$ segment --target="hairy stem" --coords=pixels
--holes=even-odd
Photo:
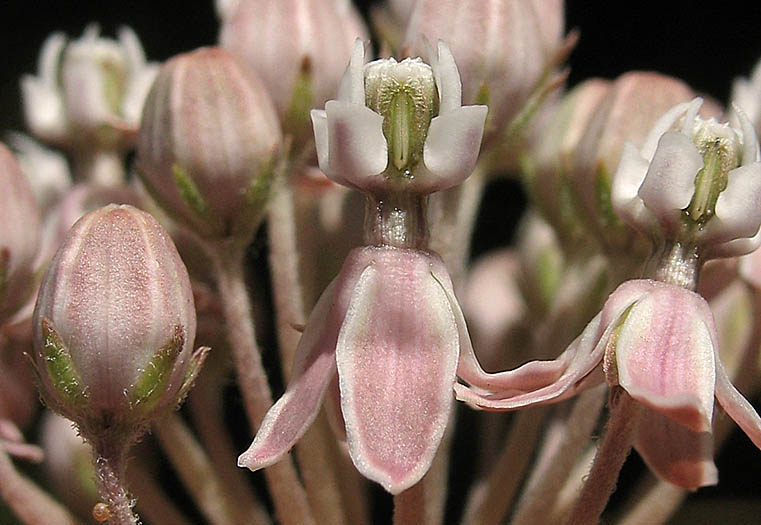
[[[252,320],[250,300],[245,281],[244,260],[245,244],[231,242],[227,243],[222,242],[212,246],[210,250],[214,263],[218,281],[218,286],[228,331],[228,339],[231,347],[239,384],[248,418],[253,428],[257,429],[272,403],[272,398],[266,374],[263,367]],[[264,470],[278,519],[285,525],[306,525],[314,522],[304,489],[299,479],[290,455],[278,463]]]
[[[587,525],[597,523],[616,485],[619,473],[631,449],[635,431],[639,422],[642,406],[631,398],[623,389],[615,388],[611,395],[610,412],[609,421],[602,442],[599,446],[585,484],[567,522],[568,525]]]
[[[120,438],[106,439],[97,439],[92,442],[97,483],[99,495],[107,504],[110,518],[109,522],[113,525],[135,525],[141,522],[132,510],[134,502],[127,490],[125,477],[126,471],[126,455],[129,441]]]

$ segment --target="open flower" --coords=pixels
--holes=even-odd
[[[620,386],[634,399],[647,407],[635,436],[634,446],[653,471],[668,481],[689,490],[717,483],[717,472],[712,460],[713,450],[711,431],[714,397],[757,446],[761,449],[761,419],[752,406],[733,386],[719,358],[716,328],[709,306],[700,295],[680,287],[652,280],[633,280],[625,283],[612,293],[601,312],[589,324],[581,335],[554,361],[529,363],[515,370],[492,375],[491,379],[472,382],[470,388],[460,384],[455,387],[457,398],[479,408],[491,410],[513,410],[523,407],[560,401],[604,380],[611,386]],[[546,366],[560,365],[554,378],[529,386],[529,379],[537,376],[531,370],[542,364]],[[495,389],[489,381],[501,383],[500,389]]]
[[[98,25],[89,25],[80,39],[67,43],[63,33],[54,33],[44,43],[40,56],[37,76],[25,75],[21,82],[26,120],[33,134],[46,142],[78,148],[92,148],[93,141],[101,146],[128,145],[134,141],[142,110],[143,101],[158,70],[157,65],[147,62],[141,45],[135,33],[129,28],[120,28],[118,41],[101,37]]]
[[[462,106],[460,77],[452,54],[443,42],[438,42],[438,56],[431,67],[418,58],[408,58],[399,63],[392,58],[364,64],[365,51],[362,42],[357,39],[350,63],[340,84],[338,99],[326,102],[325,110],[311,110],[320,169],[337,183],[372,193],[389,191],[389,183],[395,180],[404,191],[425,194],[449,188],[460,183],[471,173],[478,155],[487,111],[487,106]]]
[[[655,239],[665,238],[698,247],[703,257],[728,257],[752,252],[761,242],[761,207],[757,205],[761,199],[761,166],[758,143],[753,126],[742,111],[737,110],[741,129],[709,119],[705,120],[697,116],[703,101],[698,98],[689,103],[677,105],[661,117],[651,131],[640,151],[629,142],[625,145],[611,191],[612,205],[618,215],[633,226]]]
[[[327,102],[325,111],[312,111],[320,168],[335,182],[365,191],[369,202],[365,224],[368,246],[351,251],[338,276],[322,295],[310,317],[296,352],[293,376],[286,391],[266,415],[250,448],[239,457],[239,465],[255,470],[275,464],[293,447],[314,419],[330,386],[329,402],[341,405],[333,412],[342,414],[350,456],[359,471],[395,495],[418,482],[430,467],[450,417],[452,397],[461,347],[472,353],[463,315],[454,297],[451,280],[439,256],[427,250],[426,194],[456,185],[469,175],[478,154],[486,113],[485,106],[461,107],[459,74],[446,45],[439,43],[438,60],[432,68],[418,59],[376,61],[364,66],[364,45],[358,40],[342,83],[339,100]]]

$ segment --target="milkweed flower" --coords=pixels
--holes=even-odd
[[[612,187],[613,205],[623,219],[647,234],[657,246],[646,271],[658,280],[638,279],[625,282],[610,295],[602,310],[587,326],[581,335],[554,361],[528,363],[520,368],[455,386],[458,398],[476,407],[491,410],[509,410],[567,399],[584,388],[604,382],[624,389],[629,396],[646,407],[634,438],[634,446],[654,472],[669,482],[690,490],[717,483],[718,476],[713,460],[712,425],[714,398],[757,446],[761,449],[761,418],[731,382],[721,362],[714,318],[706,300],[695,292],[702,263],[706,258],[742,254],[756,247],[761,215],[757,205],[761,196],[761,167],[756,136],[747,118],[740,112],[741,130],[696,116],[702,102],[698,99],[669,110],[654,126],[641,151],[627,143]],[[551,372],[545,381],[537,381],[540,368]]]
[[[395,495],[418,482],[429,469],[448,422],[460,349],[470,347],[467,329],[447,272],[440,258],[427,249],[426,194],[458,184],[470,174],[477,157],[486,114],[486,106],[461,106],[459,73],[447,46],[439,42],[437,58],[431,67],[419,59],[381,60],[364,65],[364,45],[358,40],[336,100],[327,102],[325,109],[312,112],[320,168],[335,182],[364,191],[368,197],[365,231],[368,246],[352,250],[339,274],[323,294],[310,317],[298,347],[292,379],[286,391],[267,414],[250,448],[239,457],[239,465],[255,470],[278,462],[295,444],[314,419],[328,391],[328,402],[340,402],[350,456],[359,471]]]

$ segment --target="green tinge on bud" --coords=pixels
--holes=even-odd
[[[43,351],[45,370],[50,378],[53,386],[64,406],[83,406],[87,399],[87,393],[76,370],[70,354],[51,322],[47,319],[43,318],[41,322],[43,341]]]
[[[128,396],[131,407],[139,407],[144,410],[150,410],[156,407],[168,387],[173,367],[178,356],[184,345],[184,333],[182,327],[177,325],[173,336],[169,342],[158,350],[139,376]]]
[[[703,158],[704,168],[699,171],[695,180],[695,192],[691,201],[685,212],[688,217],[696,223],[703,224],[714,216],[716,203],[720,194],[727,186],[729,172],[740,165],[739,154],[726,139],[708,136],[703,129],[694,139]]]
[[[423,159],[423,148],[432,118],[438,114],[439,108],[438,96],[431,68],[420,59],[406,59],[399,63],[392,58],[374,61],[366,66],[365,75],[365,94],[367,107],[384,117],[383,132],[388,144],[390,161],[386,172],[393,176],[411,178],[415,165]]]

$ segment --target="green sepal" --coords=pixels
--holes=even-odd
[[[54,327],[53,323],[46,318],[42,318],[41,324],[43,343],[42,352],[47,373],[60,400],[56,400],[64,407],[68,408],[76,406],[83,406],[87,402],[88,396],[73,362],[69,351]]]
[[[214,213],[206,201],[188,173],[187,170],[175,163],[172,166],[172,174],[181,197],[190,210],[192,214],[196,216],[199,222],[205,226],[205,229],[211,229],[212,231],[223,232],[224,228],[222,222]]]
[[[614,327],[611,332],[606,345],[603,364],[604,375],[609,386],[614,386],[619,384],[616,351],[619,337],[625,323],[637,302],[635,301],[625,309],[618,319]]]
[[[185,337],[183,326],[177,325],[170,341],[162,347],[158,349],[151,360],[144,368],[128,395],[129,404],[132,409],[138,409],[148,411],[152,410],[160,402],[166,391],[170,381],[176,360],[184,345]]]
[[[210,347],[199,347],[191,356],[183,381],[177,396],[175,406],[179,406],[187,395],[194,383],[211,349]]]
[[[267,206],[271,198],[276,174],[276,161],[274,157],[264,163],[253,177],[246,191],[242,208],[237,215],[229,233],[233,237],[244,237],[247,242],[258,227],[265,214]]]
[[[301,65],[299,73],[296,78],[293,87],[290,103],[286,112],[284,122],[284,132],[292,136],[295,142],[300,143],[311,136],[312,130],[310,111],[314,106],[314,97],[312,67],[309,57],[305,57]]]

